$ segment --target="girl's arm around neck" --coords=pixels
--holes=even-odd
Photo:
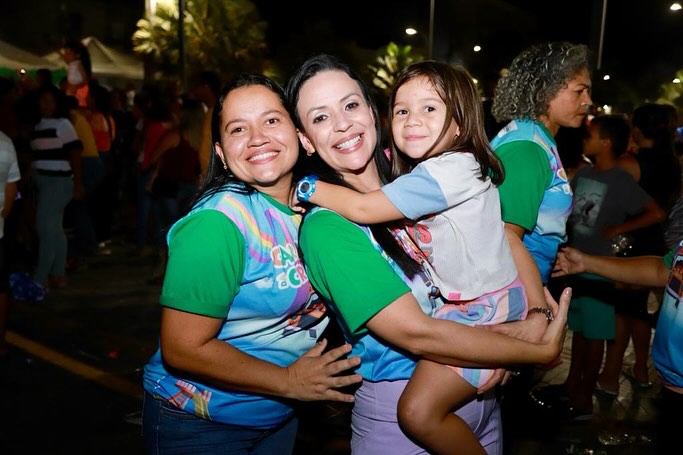
[[[317,181],[315,190],[308,200],[313,204],[333,210],[347,219],[359,224],[372,224],[399,220],[404,219],[404,215],[393,205],[380,189],[365,194],[345,187]]]

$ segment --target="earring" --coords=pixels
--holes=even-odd
[[[225,171],[228,171],[228,168],[226,164],[224,163],[223,162],[223,167]]]
[[[309,157],[311,157],[315,152],[315,150],[311,151],[306,151],[306,155]]]

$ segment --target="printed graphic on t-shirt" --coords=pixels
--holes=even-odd
[[[276,269],[285,269],[276,276],[279,289],[292,288],[298,288],[303,284],[308,282],[304,267],[300,260],[295,246],[290,243],[282,245],[275,245],[271,250],[271,258]]]
[[[433,251],[432,242],[432,234],[430,231],[430,222],[434,220],[435,216],[433,215],[422,219],[418,222],[407,226],[408,233],[413,240],[418,244],[423,255],[429,260],[430,264],[433,264],[432,251]],[[416,258],[409,252],[414,259]]]
[[[677,308],[681,297],[683,297],[683,254],[677,254],[674,258],[672,265],[671,271],[667,285],[667,288],[669,292],[678,297],[674,305]]]
[[[579,177],[574,195],[574,204],[570,221],[576,233],[585,235],[590,234],[593,230],[607,191],[607,184],[590,179]]]
[[[288,335],[303,330],[305,330],[318,324],[319,320],[325,316],[326,308],[322,300],[318,298],[317,294],[311,293],[312,301],[296,313],[293,317],[289,319],[287,327],[284,328],[283,335]]]

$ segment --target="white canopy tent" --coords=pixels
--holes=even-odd
[[[144,79],[144,66],[142,60],[133,55],[129,55],[111,48],[105,45],[92,35],[81,40],[87,48],[91,58],[92,72],[93,76],[99,79],[107,80],[111,79],[135,81],[139,82]],[[59,52],[56,51],[44,56],[45,59],[62,67],[66,66]]]
[[[40,68],[47,68],[51,70],[55,70],[61,67],[59,64],[19,48],[8,43],[0,40],[0,67],[10,71],[16,71],[21,69],[30,70],[36,70]]]

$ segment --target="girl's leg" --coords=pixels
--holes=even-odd
[[[439,454],[486,454],[480,443],[467,423],[453,413],[455,409],[465,404],[475,396],[477,389],[447,366],[425,360],[420,360],[398,403],[398,420],[404,432],[417,440],[432,452]]]

